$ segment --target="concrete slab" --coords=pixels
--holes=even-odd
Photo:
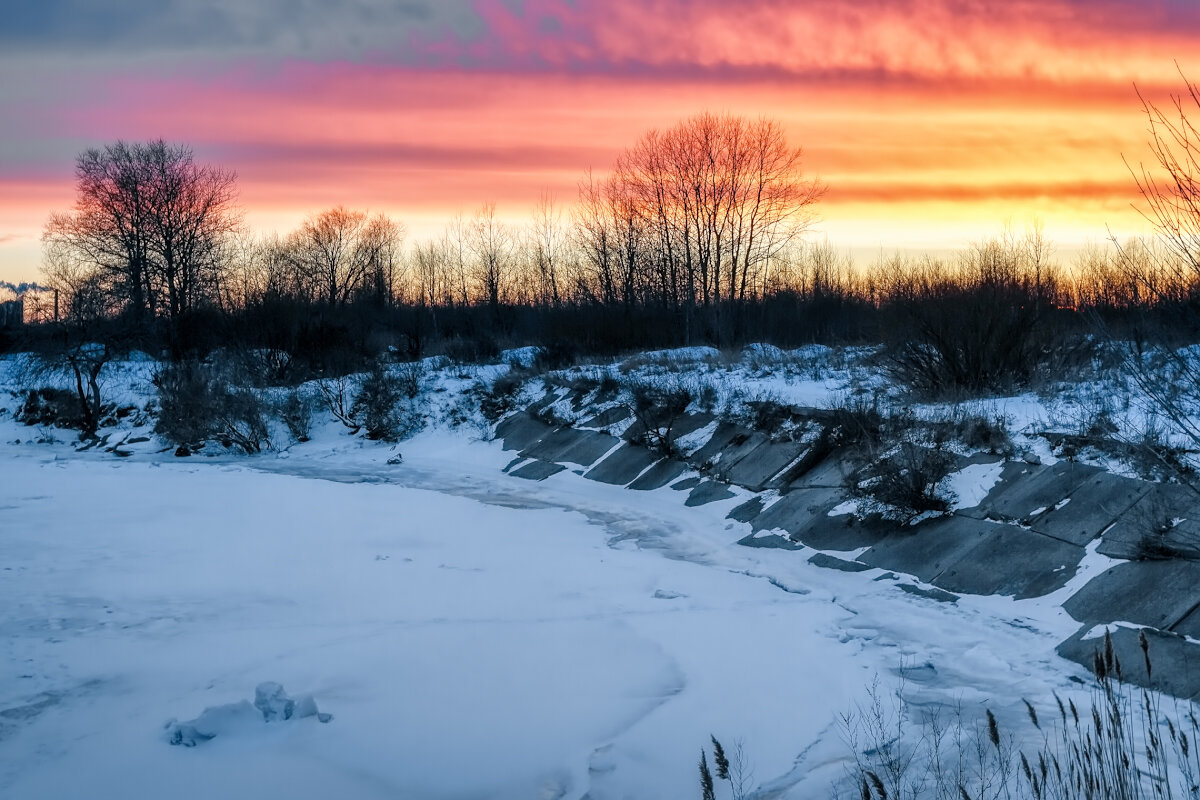
[[[895,530],[894,524],[877,520],[860,520],[850,515],[829,517],[827,512],[845,500],[845,493],[842,489],[815,488],[791,490],[753,519],[750,524],[757,530],[783,529],[793,538],[817,550],[850,550],[871,546]]]
[[[698,413],[682,415],[674,421],[671,427],[671,434],[673,438],[677,439],[699,430],[712,422],[714,418],[711,414]],[[629,441],[635,441],[641,439],[645,432],[645,427],[638,421],[634,421],[621,436]]]
[[[1171,631],[1200,641],[1200,606],[1189,612],[1184,618],[1171,627]]]
[[[687,469],[687,465],[682,462],[669,459],[662,459],[631,483],[628,488],[636,490],[651,490],[661,488],[677,478]]]
[[[956,603],[958,599],[958,596],[937,588],[929,588],[916,586],[911,584],[901,583],[897,587],[903,591],[910,594],[941,602]]]
[[[1188,487],[1175,484],[1146,484],[1147,492],[1104,533],[1098,552],[1116,558],[1137,559],[1147,555],[1164,556],[1170,554],[1193,559],[1200,558],[1200,495]]]
[[[792,535],[809,546],[821,550],[841,551],[872,547],[896,533],[897,527],[895,523],[877,518],[859,519],[851,515],[843,515],[836,517],[829,517],[822,514],[812,520],[810,524]]]
[[[734,493],[724,484],[709,479],[694,488],[685,502],[686,506],[693,507],[734,497]]]
[[[562,395],[555,389],[550,389],[545,391],[542,397],[530,404],[527,408],[528,413],[533,414],[537,414],[544,411],[550,406],[558,402]]]
[[[1080,623],[1095,624],[1123,621],[1166,630],[1179,623],[1200,603],[1200,562],[1173,560],[1169,561],[1146,561],[1121,563],[1095,577],[1065,602],[1063,608]]]
[[[620,448],[605,458],[585,474],[586,478],[609,484],[622,486],[627,485],[658,460],[659,456],[640,446],[624,443]],[[621,441],[613,438],[614,442]]]
[[[1013,596],[1018,599],[1043,596],[1061,588],[1074,576],[1085,553],[1084,548],[1025,529],[1016,525],[959,518],[961,523],[982,526],[983,539],[932,581],[937,586],[962,594]]]
[[[857,561],[850,561],[842,559],[823,553],[817,553],[809,559],[809,563],[824,568],[833,569],[846,572],[861,572],[873,569],[870,566]]]
[[[540,481],[565,470],[563,466],[555,463],[537,460],[534,460],[510,473],[513,476],[529,480]]]
[[[763,497],[755,496],[749,500],[731,510],[726,518],[740,522],[749,523],[762,512],[764,505]]]
[[[775,534],[757,535],[751,534],[738,541],[739,545],[758,548],[768,548],[790,550],[794,550],[803,549],[803,545],[794,542],[788,537]]]
[[[993,502],[999,499],[1003,492],[1010,488],[1015,482],[1032,473],[1044,469],[1042,465],[1033,465],[1020,461],[1005,461],[1003,465],[1000,478],[990,492],[979,505],[958,511],[959,515],[980,519],[987,518]]]
[[[766,441],[740,459],[728,472],[728,478],[732,482],[755,491],[763,490],[774,477],[795,460],[807,449],[806,445],[794,442],[774,442]]]
[[[701,466],[713,459],[719,453],[731,446],[735,439],[745,442],[749,437],[751,433],[740,426],[726,422],[720,422],[709,441],[688,457],[688,462],[697,466]]]
[[[1064,504],[1059,503],[1048,511],[1036,517],[1032,524],[1034,530],[1077,545],[1085,545],[1102,533],[1149,491],[1150,485],[1145,482],[1101,472],[1090,477],[1067,497]]]
[[[685,436],[695,432],[705,427],[714,421],[715,417],[711,414],[701,413],[686,414],[676,420],[672,427],[672,435],[677,438]]]
[[[913,575],[927,583],[933,583],[934,579],[986,539],[995,524],[961,517],[945,517],[897,530],[893,534],[882,539],[859,557],[860,561],[869,565]]]
[[[502,440],[504,450],[523,450],[533,445],[554,430],[551,426],[533,418],[523,411],[511,415],[505,418],[498,423],[495,430],[495,437]]]
[[[623,422],[633,415],[631,411],[627,406],[615,406],[599,413],[581,424],[581,427],[588,428],[605,428]]]
[[[1021,473],[1010,483],[1002,482],[981,506],[989,517],[1010,520],[1030,520],[1041,516],[1101,471],[1099,468],[1074,462],[1062,461],[1050,466],[1031,467]]]
[[[1180,636],[1150,628],[1138,630],[1125,627],[1109,626],[1114,659],[1120,662],[1122,678],[1127,682],[1183,698],[1193,698],[1200,693],[1200,645],[1191,643]],[[1096,653],[1104,651],[1105,641],[1102,635],[1091,639],[1082,639],[1093,627],[1086,625],[1056,648],[1060,655],[1085,667],[1088,671],[1092,671]],[[1152,670],[1147,672],[1145,655],[1141,649],[1139,632],[1144,632]]]
[[[529,458],[538,458],[548,461],[557,461],[560,454],[565,452],[584,439],[586,433],[569,427],[559,427],[550,430],[532,444],[521,450],[520,455]]]
[[[732,481],[731,473],[744,458],[769,441],[767,435],[757,432],[743,432],[732,438],[727,446],[723,448],[715,458],[715,462],[711,459],[713,472],[720,476],[722,480]]]
[[[842,494],[839,490],[819,489],[803,489],[787,492],[750,522],[755,530],[783,529],[790,534],[799,532],[807,527],[816,519],[824,515],[842,500]]]
[[[794,489],[803,488],[844,488],[850,475],[856,468],[846,453],[834,453],[811,466],[803,464],[798,465],[798,469],[789,471],[797,474],[780,476],[780,485],[788,485]]]
[[[585,467],[590,466],[619,443],[617,438],[604,433],[593,431],[584,431],[572,428],[564,427],[555,430],[530,447],[522,450],[521,455],[549,461],[573,463]]]

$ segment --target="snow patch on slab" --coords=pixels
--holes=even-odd
[[[1003,471],[1004,463],[999,461],[994,463],[976,464],[969,465],[958,471],[950,474],[944,479],[943,486],[954,494],[957,499],[951,510],[959,510],[977,507],[987,496],[1000,480]]]
[[[827,512],[827,517],[833,517],[856,514],[860,511],[860,501],[854,499],[850,499],[842,502]]]

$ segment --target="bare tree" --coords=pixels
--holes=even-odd
[[[150,268],[155,282],[165,294],[169,316],[173,319],[194,308],[203,300],[216,298],[222,266],[222,244],[239,229],[240,217],[236,209],[236,174],[218,167],[196,164],[190,148],[158,141],[144,147],[140,153],[149,173],[145,200],[149,232]]]
[[[1138,91],[1149,125],[1149,148],[1156,164],[1157,170],[1140,164],[1135,168],[1126,163],[1137,184],[1145,206],[1140,212],[1152,225],[1173,257],[1166,266],[1176,273],[1179,282],[1194,285],[1200,280],[1200,133],[1187,115],[1200,111],[1200,88],[1180,71],[1186,91],[1171,96],[1169,107],[1164,109],[1150,101]]]
[[[407,270],[400,252],[406,233],[404,225],[379,212],[368,219],[361,233],[357,246],[365,265],[367,288],[373,299],[381,305],[389,305],[394,302]]]
[[[470,228],[470,246],[474,259],[474,279],[479,291],[479,297],[494,311],[498,310],[506,290],[507,272],[516,246],[513,237],[507,226],[496,217],[495,203],[486,203],[473,217]]]
[[[1187,114],[1200,112],[1200,87],[1180,71],[1185,91],[1171,96],[1168,108],[1157,106],[1138,91],[1149,126],[1148,146],[1154,162],[1153,166],[1127,164],[1143,199],[1142,215],[1154,226],[1159,246],[1139,240],[1123,245],[1112,239],[1116,257],[1102,265],[1121,274],[1135,318],[1123,342],[1110,333],[1110,342],[1124,346],[1125,366],[1141,390],[1152,416],[1165,417],[1195,448],[1200,446],[1200,368],[1190,350],[1179,350],[1177,338],[1181,331],[1196,329],[1196,301],[1200,299],[1200,132]],[[1200,492],[1194,475],[1180,474],[1191,487]],[[1169,463],[1162,448],[1151,445],[1152,454]],[[1157,306],[1153,318],[1146,312],[1149,305]]]
[[[801,167],[802,150],[789,144],[779,123],[726,115],[701,114],[664,131],[651,131],[619,157],[610,179],[598,182],[589,175],[581,185],[576,237],[593,269],[597,293],[601,301],[633,303],[652,288],[667,307],[690,309],[697,304],[708,311],[716,334],[721,337],[723,308],[733,306],[732,328],[738,327],[737,305],[754,298],[764,284],[763,274],[812,221],[811,208],[824,191],[820,182],[803,178]]]
[[[456,214],[447,227],[444,238],[444,248],[452,300],[450,305],[457,301],[458,305],[465,306],[470,302],[469,281],[470,281],[471,243],[472,231],[471,227],[461,214]]]
[[[240,218],[236,205],[236,175],[216,167],[196,163],[190,147],[158,141],[146,143],[116,143],[82,152],[76,162],[76,202],[73,211],[53,214],[43,233],[48,273],[65,286],[85,283],[105,293],[110,310],[126,313],[136,322],[164,312],[173,319],[204,299],[216,299],[223,243],[237,228]]]
[[[307,218],[299,229],[289,237],[289,247],[299,274],[312,285],[316,295],[330,306],[345,304],[363,287],[368,277],[369,251],[360,245],[360,240],[367,229],[369,219],[367,213],[338,206]]]
[[[561,284],[566,234],[562,222],[562,215],[552,196],[543,193],[534,208],[532,221],[528,233],[530,257],[533,264],[538,287],[538,300],[556,307],[561,304]]]
[[[581,293],[588,299],[593,299],[608,304],[614,304],[616,298],[614,221],[610,215],[607,201],[606,181],[597,181],[590,170],[579,184],[579,195],[573,226],[576,245],[586,268],[579,278]]]

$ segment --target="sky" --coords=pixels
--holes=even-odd
[[[435,235],[453,215],[495,201],[499,215],[518,223],[543,194],[569,208],[586,169],[604,173],[621,150],[648,132],[706,110],[777,119],[805,153],[805,172],[828,185],[812,234],[855,254],[961,248],[1003,229],[1040,221],[1066,261],[1082,243],[1149,231],[1135,207],[1138,191],[1127,166],[1148,160],[1147,124],[1138,93],[1160,104],[1186,87],[1180,73],[1200,79],[1200,3],[1187,0],[527,0],[192,0],[43,0],[4,4],[0,24],[0,280],[36,280],[41,266],[40,233],[49,215],[73,204],[73,162],[80,150],[113,141],[164,139],[191,144],[198,159],[236,170],[248,226],[285,233],[310,214],[339,204],[388,213],[407,224],[415,239]]]

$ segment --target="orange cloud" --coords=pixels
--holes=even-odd
[[[603,170],[643,133],[703,110],[774,117],[805,150],[805,168],[831,187],[820,208],[824,227],[851,244],[961,243],[996,228],[1009,216],[1040,216],[1052,238],[1144,229],[1131,205],[1137,192],[1121,158],[1145,159],[1145,119],[1131,84],[1135,81],[1156,102],[1183,86],[1173,58],[1200,53],[1200,9],[1187,2],[916,0],[757,0],[735,3],[712,0],[529,0],[521,5],[485,0],[474,5],[483,27],[469,33],[410,33],[374,50],[366,61],[247,60],[150,69],[139,60],[87,71],[69,94],[49,94],[8,115],[22,125],[0,135],[0,153],[38,152],[21,163],[0,154],[0,236],[24,236],[19,258],[14,244],[0,240],[0,272],[19,280],[37,277],[30,245],[49,211],[70,205],[69,161],[81,146],[113,140],[163,137],[192,143],[199,157],[237,169],[251,223],[291,227],[307,213],[340,203],[389,211],[424,235],[455,213],[494,199],[504,214],[517,221],[545,190],[568,204],[585,169]],[[1184,62],[1183,70],[1200,76],[1200,65]]]

